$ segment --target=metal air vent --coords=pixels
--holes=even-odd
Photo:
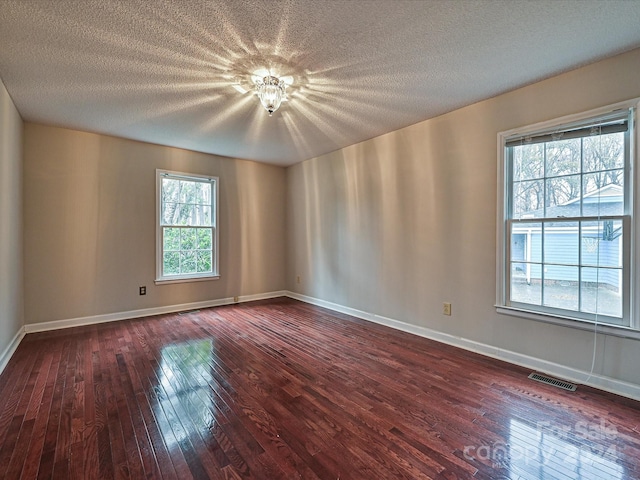
[[[577,387],[576,385],[562,380],[555,379],[539,373],[532,372],[528,377],[529,378],[536,381],[547,384],[569,391],[575,391]]]

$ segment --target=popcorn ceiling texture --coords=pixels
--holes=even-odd
[[[334,0],[243,1],[181,0],[0,0],[0,76],[24,120],[84,130],[199,151],[278,164],[290,165],[441,114],[640,45],[640,1],[561,0]],[[239,93],[232,85],[246,85],[252,73],[261,69],[295,78],[289,99],[271,119],[252,93]]]

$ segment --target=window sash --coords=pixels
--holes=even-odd
[[[541,312],[572,319],[626,327],[630,327],[630,269],[625,267],[629,262],[631,254],[631,220],[629,216],[609,216],[601,217],[551,218],[547,219],[507,220],[507,236],[505,256],[505,302],[506,306]],[[615,250],[615,254],[621,256],[620,266],[600,262],[592,263],[586,260],[587,255],[584,250],[583,224],[611,221],[622,222],[621,246],[619,251]],[[583,292],[588,288],[585,270],[593,270],[615,272],[620,274],[620,316],[605,313],[596,305],[597,314],[585,307],[586,299]],[[576,301],[577,308],[562,308],[558,306],[545,305],[545,289],[552,289],[550,282],[560,282],[561,278],[546,277],[546,269],[560,270],[564,268],[575,269],[577,278],[566,283],[575,283],[578,297]],[[576,260],[564,262],[547,260],[545,250],[545,227],[552,224],[551,233],[556,235],[571,234],[572,224],[578,224],[576,228]],[[514,300],[514,265],[520,265],[540,270],[539,277],[527,273],[525,281],[535,280],[540,284],[540,297],[539,304]],[[540,229],[530,233],[539,236],[540,252],[532,257],[517,259],[512,250],[512,236],[516,228],[528,224],[540,224]],[[524,248],[531,248],[529,243]],[[601,255],[599,248],[596,255]],[[596,285],[599,293],[600,285]],[[603,277],[602,284],[606,287]],[[596,230],[599,234],[599,226]]]
[[[625,214],[629,214],[632,206],[630,185],[632,185],[630,160],[631,156],[630,145],[630,130],[624,129],[624,165],[592,170],[585,169],[584,160],[584,144],[580,144],[580,165],[579,170],[568,173],[547,175],[547,158],[545,149],[542,168],[543,174],[518,180],[514,178],[515,163],[514,148],[526,144],[504,145],[504,157],[506,169],[505,196],[505,219],[516,219],[515,211],[514,185],[540,182],[542,187],[542,206],[537,209],[543,211],[542,215],[536,218],[556,218],[548,214],[547,210],[555,208],[560,205],[548,205],[549,200],[548,182],[573,178],[579,179],[579,196],[571,201],[580,203],[580,215],[583,216],[584,201],[590,194],[585,192],[585,177],[610,174],[621,171],[623,176],[622,184],[623,194],[623,210]],[[591,134],[577,138],[594,138]],[[600,188],[604,188],[611,184],[607,184]],[[629,116],[629,110],[627,110],[627,116]],[[548,140],[552,142],[557,140]]]
[[[213,242],[214,231],[213,227],[201,226],[186,226],[178,225],[174,226],[162,225],[162,241],[163,245],[162,260],[162,276],[175,278],[186,275],[211,275],[215,269]],[[174,240],[173,248],[166,248],[167,240],[167,233],[170,229],[179,231],[177,242]],[[184,231],[194,235],[192,245],[186,244],[182,237]],[[177,271],[172,271],[167,266],[167,258],[172,259],[173,265],[177,265]],[[201,232],[207,232],[205,243],[201,243]],[[187,266],[193,262],[193,269]],[[207,269],[202,267],[208,265]]]

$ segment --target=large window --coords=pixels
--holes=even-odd
[[[561,121],[500,134],[502,201],[500,206],[498,306],[545,316],[632,328],[639,327],[632,320],[633,277],[634,197],[634,182],[632,176],[634,108],[617,108]]]
[[[157,282],[197,280],[214,278],[218,276],[217,247],[217,178],[183,174],[158,170],[157,175]]]

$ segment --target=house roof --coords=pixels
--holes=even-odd
[[[546,209],[540,209],[529,212],[523,219],[528,218],[551,218],[574,217],[584,216],[591,217],[600,217],[617,215],[621,215],[623,211],[624,190],[622,186],[609,184],[584,196],[582,200],[582,211],[580,208],[580,198],[576,199]]]
[[[3,0],[0,4],[0,77],[24,120],[102,133],[210,153],[287,165],[371,138],[601,59],[640,46],[640,2],[620,0],[604,2],[597,0],[355,0],[145,0]],[[239,93],[234,87],[247,87],[251,73],[265,71],[294,78],[289,101],[270,118],[251,93]]]

